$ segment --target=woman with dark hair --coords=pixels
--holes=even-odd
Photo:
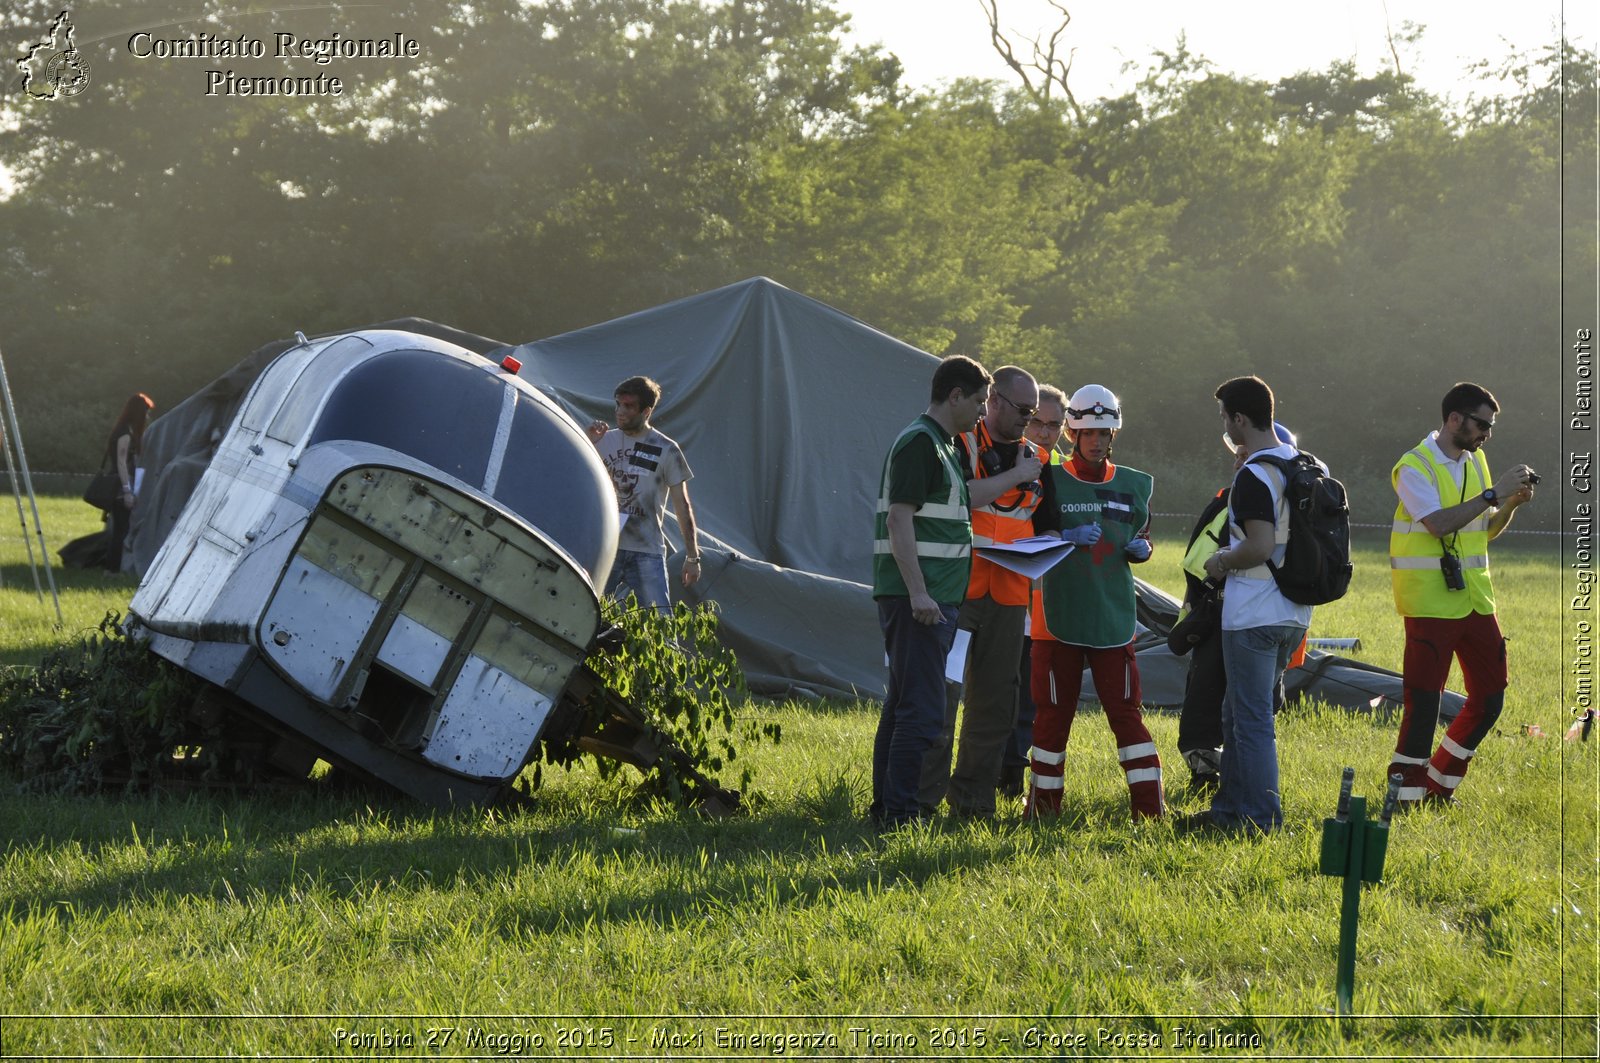
[[[110,525],[104,564],[109,573],[121,572],[124,545],[129,529],[131,511],[136,502],[134,473],[142,450],[142,439],[149,413],[155,404],[149,396],[140,391],[127,399],[108,437],[102,466],[111,465],[119,479],[119,493],[107,513]]]

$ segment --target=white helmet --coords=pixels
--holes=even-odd
[[[1110,390],[1100,385],[1092,384],[1081,387],[1071,396],[1066,413],[1068,427],[1075,430],[1097,428],[1120,429],[1122,424],[1119,400]]]

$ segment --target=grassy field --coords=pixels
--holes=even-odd
[[[1069,749],[1065,822],[1040,829],[1019,824],[1014,803],[999,825],[952,824],[879,838],[864,823],[873,705],[752,703],[747,710],[782,721],[784,742],[753,754],[757,793],[748,816],[706,823],[639,800],[628,780],[548,770],[537,808],[521,814],[438,813],[346,794],[283,797],[20,797],[1,779],[0,1056],[555,1057],[849,1056],[859,1058],[1594,1058],[1597,981],[1596,742],[1564,743],[1562,609],[1553,543],[1500,540],[1493,562],[1514,675],[1501,727],[1482,747],[1456,809],[1415,813],[1395,822],[1383,882],[1363,890],[1354,1019],[1333,1015],[1341,882],[1317,873],[1321,818],[1330,814],[1341,765],[1358,768],[1357,792],[1376,799],[1394,724],[1317,707],[1294,707],[1279,721],[1287,830],[1243,843],[1176,837],[1167,824],[1130,825],[1111,740],[1098,713],[1085,713]],[[1352,595],[1318,612],[1315,634],[1362,637],[1364,658],[1394,667],[1401,647],[1380,541],[1364,542]],[[64,636],[34,594],[19,540],[0,538],[0,633],[8,663],[27,662]],[[130,582],[57,572],[69,633],[126,604]],[[1173,716],[1152,718],[1179,812],[1200,806],[1183,789]],[[51,547],[93,528],[81,503],[45,500]],[[1176,550],[1161,551],[1145,575],[1175,589]]]

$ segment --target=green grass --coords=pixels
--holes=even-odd
[[[1503,624],[1512,636],[1513,682],[1502,726],[1484,745],[1455,810],[1417,812],[1395,823],[1383,882],[1363,890],[1354,1020],[1332,1016],[1341,883],[1317,873],[1321,817],[1330,813],[1341,765],[1356,765],[1359,792],[1375,796],[1393,739],[1393,723],[1326,709],[1292,709],[1280,723],[1287,830],[1243,843],[1176,837],[1166,824],[1129,825],[1111,739],[1098,713],[1085,713],[1070,744],[1066,822],[1036,829],[1008,819],[877,837],[864,824],[873,706],[752,703],[747,710],[780,720],[785,740],[751,754],[759,797],[746,817],[706,823],[639,800],[627,780],[548,770],[538,807],[524,814],[437,813],[345,795],[268,798],[174,796],[68,798],[0,795],[0,985],[6,1005],[0,1055],[501,1055],[667,1055],[664,1033],[704,1037],[677,1054],[771,1056],[771,1044],[740,1047],[731,1036],[830,1035],[820,1054],[866,1057],[1048,1056],[1593,1057],[1596,1001],[1596,746],[1523,736],[1524,722],[1557,737],[1564,728],[1559,567],[1551,551],[1512,545],[1494,550]],[[1366,659],[1397,664],[1400,644],[1379,543],[1364,544],[1352,596],[1319,612],[1316,634],[1361,636]],[[21,544],[1,539],[6,580],[0,603],[9,653],[13,626],[39,648],[61,638],[16,573]],[[88,628],[132,588],[91,578],[75,591],[72,623]],[[1179,811],[1199,806],[1181,790],[1174,716],[1151,718]],[[1146,574],[1175,588],[1176,550],[1161,551]],[[1177,1025],[1223,1037],[1220,1050],[1179,1040]],[[47,504],[45,522],[70,523],[73,503]]]
[[[5,508],[0,524],[0,665],[35,664],[44,653],[64,642],[63,631],[69,634],[94,629],[108,610],[124,612],[137,584],[131,577],[110,575],[98,569],[89,571],[64,568],[56,552],[66,543],[102,528],[101,513],[76,498],[39,496],[39,526],[43,530],[48,557],[41,555],[32,509],[24,499],[26,541],[11,498],[0,500]],[[61,613],[60,626],[50,585],[54,581]]]

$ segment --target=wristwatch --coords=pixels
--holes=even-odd
[[[1487,505],[1494,507],[1498,505],[1498,496],[1494,489],[1491,487],[1484,490],[1480,497]]]

